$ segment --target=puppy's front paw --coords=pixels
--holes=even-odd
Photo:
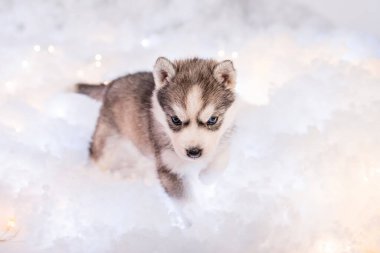
[[[177,211],[177,212],[172,214],[171,217],[171,221],[172,225],[179,228],[183,230],[191,227],[192,224],[190,220],[182,213]]]

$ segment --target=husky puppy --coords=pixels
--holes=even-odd
[[[155,63],[153,72],[141,72],[124,76],[113,81],[108,85],[98,85],[78,84],[77,89],[79,93],[88,95],[103,102],[89,151],[93,161],[98,162],[104,153],[107,140],[112,136],[117,136],[129,139],[145,155],[154,157],[159,178],[164,189],[172,197],[181,199],[187,195],[186,178],[187,171],[196,166],[206,178],[209,173],[221,171],[228,165],[228,140],[234,125],[234,117],[236,109],[236,97],[235,90],[236,76],[234,67],[232,62],[228,60],[220,62],[198,58],[179,60],[172,62],[161,56]]]

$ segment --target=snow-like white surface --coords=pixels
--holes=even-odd
[[[305,1],[199,1],[41,1],[11,1],[0,1],[0,239],[17,234],[13,239],[0,243],[0,253],[113,252],[303,252],[311,253],[380,252],[380,44],[375,34],[347,30],[346,20],[339,26],[339,9],[332,22],[321,11],[321,5],[303,5]],[[237,119],[238,129],[233,140],[232,159],[228,168],[215,184],[196,188],[196,200],[187,204],[185,211],[192,223],[188,229],[180,229],[176,224],[176,215],[169,207],[155,176],[152,160],[140,158],[132,146],[124,146],[126,162],[124,170],[112,173],[102,172],[88,164],[87,149],[100,105],[86,97],[71,93],[70,88],[78,81],[101,82],[135,70],[149,70],[159,55],[175,58],[196,56],[234,59],[238,73],[238,90],[247,101]],[[351,8],[344,11],[345,15],[356,12]],[[375,2],[369,0],[370,14]]]

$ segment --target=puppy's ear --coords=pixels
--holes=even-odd
[[[214,67],[213,74],[215,78],[220,84],[224,84],[227,89],[232,89],[235,87],[236,83],[236,72],[233,65],[232,61],[228,60],[219,63]]]
[[[156,62],[154,66],[153,74],[156,87],[156,89],[158,89],[166,85],[168,82],[170,80],[176,75],[175,66],[171,61],[164,57],[159,57]]]

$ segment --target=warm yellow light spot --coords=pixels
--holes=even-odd
[[[379,253],[380,251],[380,249],[368,249],[363,252],[364,253]]]
[[[219,50],[217,54],[218,54],[219,57],[223,57],[225,55],[225,51],[223,50]]]
[[[16,222],[14,218],[11,218],[7,220],[6,227],[7,230],[11,230],[15,228],[16,226]]]

